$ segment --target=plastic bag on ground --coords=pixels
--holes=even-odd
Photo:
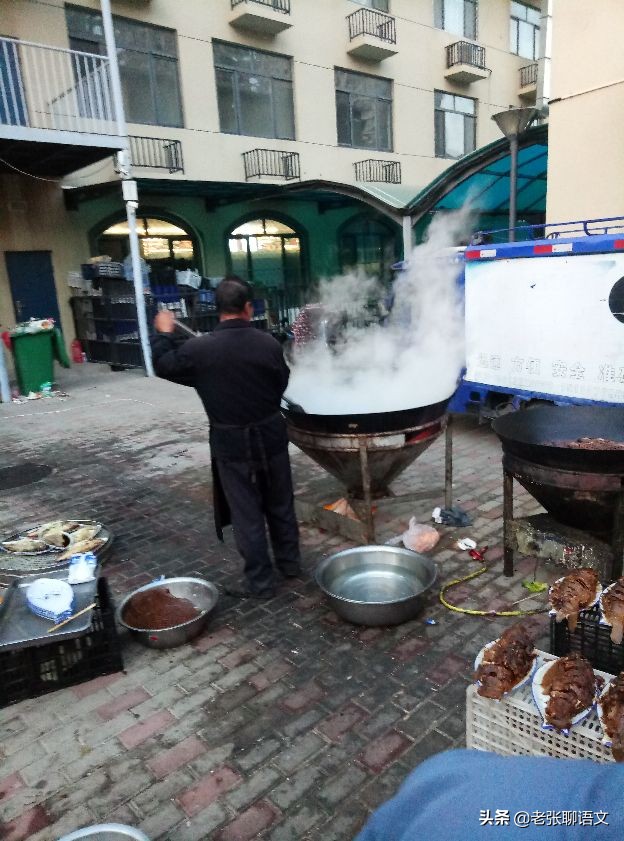
[[[414,516],[409,521],[408,529],[403,533],[402,538],[405,548],[409,549],[415,552],[422,553],[427,552],[433,549],[439,540],[440,536],[436,529],[428,525],[419,524]]]

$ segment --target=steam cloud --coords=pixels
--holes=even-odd
[[[312,414],[359,414],[402,410],[433,404],[449,398],[454,392],[464,361],[463,306],[457,284],[460,267],[452,251],[468,229],[469,210],[464,210],[457,213],[437,216],[430,226],[427,240],[415,248],[410,256],[407,270],[399,275],[394,285],[394,306],[385,324],[373,323],[365,327],[352,325],[364,322],[371,299],[382,300],[387,294],[376,281],[361,274],[351,274],[322,282],[320,299],[326,313],[347,313],[350,323],[332,350],[321,336],[297,349],[286,396]]]

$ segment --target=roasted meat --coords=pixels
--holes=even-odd
[[[500,700],[503,695],[508,692],[530,672],[535,658],[534,642],[522,625],[515,625],[508,629],[484,652],[482,661],[476,670],[475,679],[478,683],[477,692],[483,697]]]
[[[620,578],[602,594],[601,600],[603,613],[606,621],[611,625],[611,639],[614,644],[620,644],[624,635],[624,578]]]
[[[549,594],[550,605],[556,614],[556,622],[567,618],[569,630],[573,632],[576,627],[579,612],[589,607],[595,602],[597,589],[599,585],[598,574],[592,568],[580,568],[569,573],[563,578],[552,585]]]
[[[568,656],[559,658],[551,668],[547,671],[542,680],[542,690],[548,697],[545,713],[545,721],[559,731],[567,729],[571,726],[572,720],[577,714],[592,706],[595,700],[596,692],[596,679],[591,664],[584,658],[577,654],[572,654]]]
[[[612,742],[612,752],[615,760],[619,762],[624,761],[624,672],[621,672],[611,684],[601,699],[602,713],[602,725],[606,734]]]

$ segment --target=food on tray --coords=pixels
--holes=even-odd
[[[74,554],[78,554],[90,552],[95,552],[105,544],[106,540],[99,538],[92,538],[92,539],[80,541],[76,543],[72,543],[68,549],[58,557],[59,561],[70,559]]]
[[[14,540],[10,540],[2,542],[2,547],[9,552],[18,553],[25,553],[45,551],[47,548],[46,544],[40,540],[27,537],[21,537]]]
[[[600,698],[601,716],[601,723],[605,734],[611,742],[611,747],[614,759],[618,762],[624,761],[624,671],[620,673],[610,684]]]
[[[590,607],[596,602],[600,586],[597,573],[592,568],[580,568],[569,573],[554,583],[550,589],[549,594],[550,605],[555,612],[556,622],[567,618],[569,630],[573,632],[576,627],[579,612]]]
[[[483,697],[500,700],[504,694],[514,688],[530,674],[536,655],[533,640],[522,625],[518,624],[509,628],[491,645],[485,648],[481,661],[476,670],[475,679],[478,683],[477,692]]]
[[[64,548],[68,543],[68,538],[62,529],[63,523],[53,524],[50,527],[39,529],[39,538],[49,545],[60,548]]]
[[[150,630],[159,630],[172,627],[190,621],[200,615],[200,612],[190,600],[174,596],[165,586],[148,589],[138,593],[130,599],[123,612],[123,618],[126,623],[134,628]]]
[[[624,634],[624,578],[620,578],[614,584],[610,586],[602,593],[600,601],[603,614],[605,620],[611,627],[611,639],[614,644],[621,644]]]
[[[71,542],[74,544],[92,539],[98,534],[101,529],[101,525],[83,525],[71,534]]]
[[[579,654],[571,654],[555,661],[542,677],[541,690],[547,698],[544,716],[545,723],[560,731],[569,729],[575,716],[588,709],[594,704],[596,693],[596,679],[591,664]]]
[[[624,442],[598,437],[581,437],[574,440],[557,441],[547,442],[547,445],[561,447],[571,449],[576,449],[598,451],[624,450]]]

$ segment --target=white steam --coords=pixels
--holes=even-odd
[[[400,274],[394,284],[394,303],[391,314],[383,326],[376,321],[368,326],[352,326],[370,321],[370,300],[382,300],[386,294],[374,280],[360,274],[352,274],[322,282],[320,299],[326,313],[349,313],[349,325],[333,349],[321,337],[296,350],[287,397],[311,414],[357,414],[394,411],[434,404],[450,397],[454,392],[464,361],[464,335],[462,302],[457,283],[460,267],[451,248],[460,242],[468,227],[469,210],[460,212],[436,217],[430,226],[426,242],[414,248],[406,271]]]

